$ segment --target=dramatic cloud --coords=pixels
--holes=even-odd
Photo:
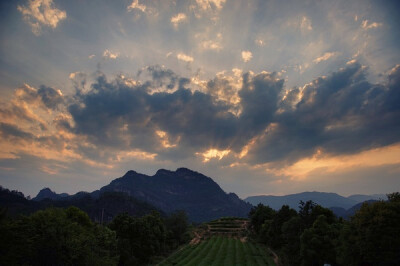
[[[182,153],[186,155],[203,154],[205,162],[214,155],[222,158],[232,151],[237,155],[242,154],[242,160],[251,164],[260,164],[280,161],[293,162],[321,151],[328,154],[350,154],[377,147],[389,145],[399,141],[400,129],[396,124],[400,111],[396,104],[400,94],[395,88],[399,85],[400,67],[394,68],[389,74],[387,83],[375,85],[366,80],[366,70],[358,63],[351,63],[341,70],[327,77],[321,77],[301,88],[295,88],[285,91],[283,80],[275,73],[243,74],[242,85],[238,92],[240,111],[237,115],[232,113],[233,105],[228,101],[216,101],[213,96],[197,91],[193,92],[181,85],[173,92],[159,92],[150,94],[149,83],[128,86],[119,80],[108,82],[104,76],[99,77],[89,93],[78,96],[79,101],[68,108],[75,122],[74,132],[88,136],[95,145],[106,145],[116,149],[135,148],[152,153],[162,154],[164,149],[174,149],[176,153]],[[171,71],[156,68],[152,70],[152,78],[161,84],[165,82],[171,87],[181,83],[176,75]],[[229,89],[230,83],[222,79],[216,78],[206,86],[213,88],[224,86]]]
[[[252,58],[252,53],[249,51],[242,51],[241,54],[242,58],[244,62],[249,62]]]
[[[46,26],[52,28],[56,28],[59,22],[67,18],[66,12],[59,9],[55,8],[52,0],[28,0],[28,6],[18,6],[17,8],[23,15],[24,20],[29,24],[30,24],[32,28],[32,32],[36,35],[40,35],[42,26]]]
[[[292,101],[293,97],[283,100],[283,104],[294,106],[281,112],[275,116],[275,122],[269,130],[255,142],[254,148],[250,152],[255,154],[248,154],[261,163],[277,160],[285,160],[294,161],[304,156],[309,156],[319,151],[329,154],[350,154],[377,147],[389,145],[399,141],[400,127],[397,122],[400,114],[400,108],[396,107],[392,99],[398,99],[400,94],[392,84],[392,80],[396,80],[400,73],[397,66],[388,77],[388,83],[375,85],[367,82],[365,69],[358,63],[352,63],[345,68],[327,77],[322,77],[315,80],[301,89],[293,89],[298,102],[285,102]]]
[[[349,180],[360,183],[364,176],[383,191],[373,191],[375,186],[365,186],[352,192],[390,192],[378,181],[373,182],[373,173],[388,179],[392,186],[397,184],[399,140],[399,65],[398,1],[388,1],[383,5],[375,1],[356,1],[315,2],[270,0],[266,1],[225,0],[162,1],[158,0],[98,1],[21,0],[3,1],[1,21],[2,59],[0,75],[0,181],[7,187],[31,191],[47,184],[63,184],[71,191],[81,190],[80,182],[71,182],[73,177],[85,180],[88,190],[96,189],[126,170],[132,169],[149,174],[160,168],[172,169],[185,166],[218,178],[224,187],[245,195],[257,193],[282,193],[322,188],[326,191],[343,191]],[[341,160],[364,160],[359,167]],[[379,165],[372,163],[372,158],[383,154]]]

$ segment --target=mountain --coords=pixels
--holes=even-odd
[[[101,188],[99,193],[110,192],[122,192],[137,199],[148,203],[158,208],[167,213],[177,210],[184,210],[191,221],[198,222],[208,221],[225,216],[233,216],[246,217],[252,206],[240,199],[233,193],[226,194],[219,185],[210,178],[200,173],[184,168],[180,168],[175,171],[171,171],[163,169],[157,171],[155,175],[149,176],[132,171],[128,171],[124,176],[114,180],[108,185]]]
[[[380,194],[366,195],[357,194],[349,196],[347,198],[354,200],[360,203],[363,202],[371,200],[387,200],[387,196],[384,194]]]
[[[302,193],[293,194],[282,196],[254,196],[246,198],[245,200],[253,205],[260,203],[267,205],[276,210],[280,209],[284,205],[288,205],[292,208],[298,210],[299,202],[302,201],[307,202],[305,201],[311,200],[316,203],[322,206],[327,208],[334,207],[339,207],[345,209],[350,208],[359,202],[353,199],[344,197],[339,195],[335,193],[317,192],[304,192]]]
[[[69,195],[66,193],[64,193],[58,194],[52,191],[51,189],[47,188],[43,188],[38,194],[37,196],[32,199],[32,200],[36,201],[40,201],[45,199],[58,200],[67,198]]]
[[[350,208],[346,210],[346,209],[338,207],[332,207],[328,208],[338,217],[341,217],[345,219],[349,219],[352,216],[360,209],[363,204],[370,204],[378,201],[379,200],[371,199],[369,200],[368,200],[358,203]],[[364,196],[363,194],[362,196]]]

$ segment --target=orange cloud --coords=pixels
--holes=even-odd
[[[376,167],[386,165],[400,164],[400,143],[380,148],[372,149],[352,155],[331,156],[324,154],[319,150],[311,157],[302,159],[288,167],[277,170],[269,170],[277,175],[284,175],[296,180],[306,180],[311,173],[318,170],[331,173],[347,171],[355,168]]]

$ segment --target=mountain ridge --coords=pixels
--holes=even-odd
[[[267,195],[251,196],[244,199],[246,201],[254,205],[261,203],[265,205],[268,205],[272,208],[278,210],[284,205],[289,205],[290,207],[298,210],[300,200],[305,202],[306,201],[311,200],[320,205],[327,208],[341,208],[347,210],[360,203],[370,200],[380,200],[378,199],[386,200],[387,198],[384,194],[363,195],[359,194],[351,195],[347,197],[342,196],[336,193],[328,192],[321,192],[313,191],[311,192],[304,192],[285,195],[281,196]]]
[[[218,218],[222,216],[233,216],[246,217],[252,206],[242,200],[235,193],[226,193],[213,179],[198,172],[185,168],[179,168],[175,171],[160,169],[152,176],[150,176],[133,171],[129,171],[123,176],[112,181],[107,185],[100,189],[100,193],[107,191],[123,192],[137,199],[147,202],[168,213],[177,210],[183,210],[187,212],[188,216],[192,221],[201,222]]]

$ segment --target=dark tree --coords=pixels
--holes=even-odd
[[[250,211],[249,216],[251,225],[256,233],[259,233],[262,227],[262,226],[266,220],[271,220],[274,216],[275,215],[275,211],[271,208],[260,203],[255,207],[253,207]]]

